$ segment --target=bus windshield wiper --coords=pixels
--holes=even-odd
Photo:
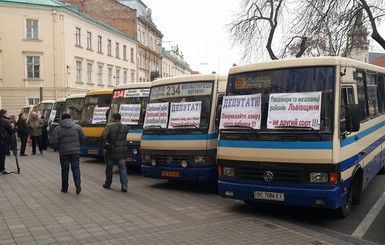
[[[227,128],[236,128],[249,129],[253,131],[256,135],[259,135],[258,131],[252,127],[248,126],[236,125],[232,125],[230,126],[225,126],[225,130]]]
[[[198,127],[194,124],[190,124],[188,125],[179,125],[173,126],[171,127],[176,128],[191,127],[195,127],[196,129],[200,128]]]
[[[293,126],[276,126],[273,128],[278,129],[294,129],[298,130],[296,129],[300,129],[313,130],[311,131],[316,130],[312,127],[308,127],[294,126]]]
[[[164,128],[160,125],[149,125],[144,128],[158,128],[162,129]]]

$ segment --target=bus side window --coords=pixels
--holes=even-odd
[[[341,93],[340,100],[341,98],[340,105],[340,132],[341,134],[345,132],[346,132],[346,123],[345,106],[349,104],[354,104],[354,96],[353,89],[350,85],[350,87],[342,87],[341,89]]]
[[[222,94],[218,95],[217,102],[217,103],[215,119],[215,125],[216,131],[218,131],[220,122],[221,112],[223,100],[223,96],[225,95]]]

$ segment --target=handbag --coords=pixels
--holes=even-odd
[[[113,149],[117,138],[120,132],[121,128],[121,124],[120,123],[119,128],[116,135],[115,136],[113,142],[109,143],[110,142],[106,142],[106,144],[104,145],[104,149],[108,152],[106,153],[111,153],[111,152]]]

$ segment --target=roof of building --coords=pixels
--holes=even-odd
[[[60,2],[56,0],[0,0],[0,4],[23,5],[31,6],[44,7],[52,7],[65,9],[69,11],[78,15],[83,18],[93,22],[110,30],[114,32],[129,38],[135,41],[137,41],[137,40],[126,33],[123,32],[111,26],[100,20],[95,19],[91,17],[80,12],[79,8],[75,6],[71,5],[67,5]]]
[[[378,66],[385,67],[385,53],[373,52],[369,52],[369,63],[373,64]]]

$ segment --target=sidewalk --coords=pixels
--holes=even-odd
[[[0,244],[196,244],[339,244],[369,244],[364,241],[330,231],[322,231],[304,227],[272,218],[268,219],[250,216],[246,213],[234,211],[234,201],[222,198],[213,193],[170,188],[169,182],[144,178],[138,174],[130,174],[128,192],[123,194],[120,190],[119,175],[115,170],[111,190],[103,189],[104,175],[104,163],[86,158],[81,159],[82,192],[77,196],[71,176],[68,193],[60,193],[60,167],[58,154],[52,150],[44,151],[43,155],[30,155],[30,147],[25,157],[18,157],[21,170],[20,174],[0,175]],[[16,171],[15,156],[8,156],[6,160],[6,168],[11,171]]]

